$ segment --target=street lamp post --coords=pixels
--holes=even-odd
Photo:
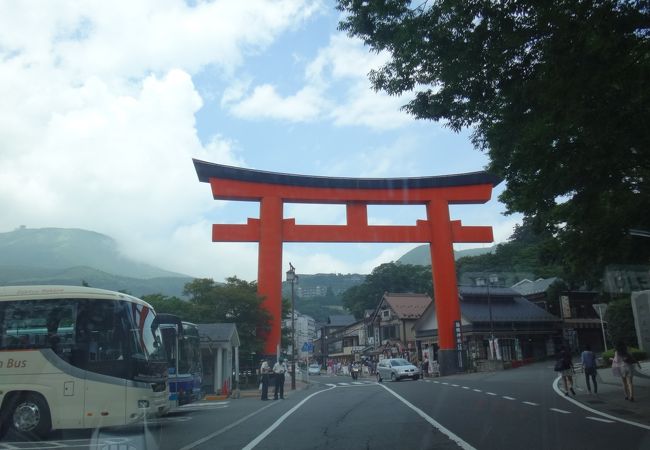
[[[294,390],[296,389],[296,385],[295,358],[296,358],[295,351],[295,305],[294,284],[298,278],[295,273],[295,269],[293,265],[289,262],[290,269],[286,272],[286,276],[287,280],[291,283],[291,343],[292,351],[291,349],[292,357],[291,384],[291,389]]]

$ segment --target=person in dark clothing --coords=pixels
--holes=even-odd
[[[556,364],[556,371],[559,371],[561,374],[564,386],[564,392],[566,396],[569,396],[569,392],[575,396],[575,392],[573,388],[573,367],[571,355],[568,349],[564,345],[560,350],[558,354],[558,360]]]
[[[596,378],[597,372],[596,361],[596,357],[594,353],[591,349],[587,343],[581,355],[581,359],[583,368],[585,375],[587,389],[590,394],[591,392],[591,387],[590,380],[593,381],[594,394],[598,392],[598,388]]]

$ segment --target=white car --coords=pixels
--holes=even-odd
[[[377,366],[377,381],[380,382],[384,379],[389,379],[392,381],[398,381],[404,378],[410,378],[417,381],[421,376],[420,369],[415,366],[408,361],[402,358],[391,358],[389,359],[385,359],[379,362]]]
[[[310,364],[308,368],[308,375],[320,375],[321,373],[321,368],[319,364]]]

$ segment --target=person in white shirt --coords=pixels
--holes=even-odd
[[[278,400],[278,391],[280,396],[280,399],[284,399],[284,392],[285,374],[287,371],[286,360],[279,359],[274,365],[273,370],[275,379],[274,400]]]
[[[268,363],[266,360],[262,360],[262,363],[260,368],[261,384],[261,400],[265,401],[268,400],[268,387],[270,368]]]

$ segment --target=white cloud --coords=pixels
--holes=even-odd
[[[265,84],[254,88],[250,96],[233,105],[231,109],[232,113],[239,118],[258,119],[276,119],[294,122],[305,122],[310,121],[318,117],[326,102],[318,90],[310,86],[305,87],[293,95],[283,97],[278,94],[274,86]],[[233,91],[227,91],[229,98],[233,95]],[[229,103],[224,96],[222,103]]]
[[[303,0],[251,0],[244,2],[221,0],[199,3],[194,7],[181,0],[153,0],[133,2],[116,0],[109,2],[99,1],[78,3],[74,1],[22,2],[4,2],[0,7],[0,17],[4,18],[0,32],[0,40],[4,49],[21,52],[27,60],[54,64],[82,79],[91,74],[107,77],[120,76],[139,77],[149,71],[164,72],[171,66],[181,67],[192,73],[207,64],[214,64],[228,71],[243,61],[243,52],[262,49],[271,44],[280,33],[311,16],[320,7],[320,3]]]
[[[328,46],[321,49],[316,56],[305,68],[305,86],[293,94],[282,96],[273,85],[266,83],[251,88],[250,81],[245,84],[237,80],[223,95],[221,104],[237,117],[251,119],[272,119],[299,122],[327,119],[340,126],[362,126],[378,130],[395,129],[412,122],[413,118],[400,109],[406,102],[405,97],[390,96],[382,92],[376,92],[370,88],[370,83],[367,77],[370,70],[379,67],[389,59],[386,53],[373,53],[363,46],[362,42],[339,33],[331,36]]]
[[[221,277],[231,275],[240,269],[247,274],[251,252],[238,249],[227,251],[228,264],[215,264],[223,258],[211,243],[205,217],[221,206],[211,198],[209,186],[196,180],[192,157],[236,166],[246,166],[235,141],[222,133],[207,138],[204,145],[197,135],[195,116],[204,103],[191,76],[208,66],[224,73],[232,72],[250,54],[265,50],[282,33],[303,23],[322,4],[305,0],[252,0],[245,2],[220,0],[189,6],[182,0],[129,1],[0,2],[0,176],[0,231],[10,230],[22,224],[32,227],[58,226],[86,228],[112,235],[130,256],[185,273]]]

